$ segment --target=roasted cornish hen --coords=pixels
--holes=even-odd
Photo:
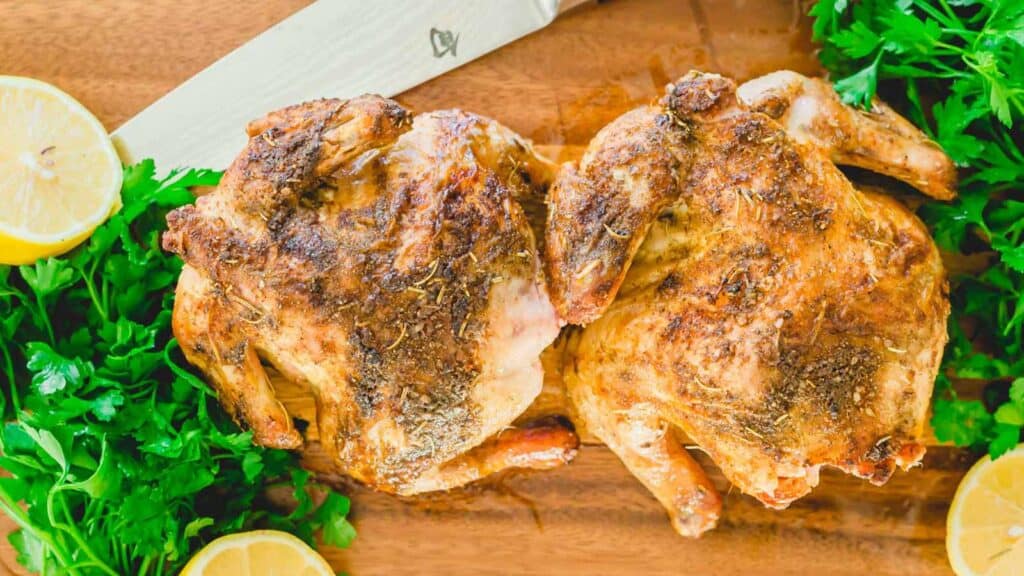
[[[304,440],[277,399],[263,366],[268,363],[290,380],[308,385],[315,397],[321,441],[341,471],[379,490],[408,494],[453,487],[509,466],[544,468],[564,463],[572,456],[577,441],[570,431],[554,426],[517,429],[508,426],[539,393],[543,376],[538,355],[557,335],[561,324],[549,297],[535,238],[519,203],[544,194],[552,175],[552,165],[534,155],[529,145],[495,122],[457,110],[413,116],[393,101],[366,95],[349,101],[321,100],[283,109],[249,125],[249,141],[215,191],[170,214],[163,246],[184,258],[172,325],[186,357],[209,377],[230,415],[253,432],[256,443],[279,448],[298,448]]]
[[[844,108],[828,85],[792,74],[775,75],[739,89],[725,77],[693,72],[677,81],[658,104],[630,111],[600,131],[579,163],[564,166],[552,188],[546,234],[549,272],[557,307],[569,322],[589,325],[572,335],[566,347],[564,378],[577,421],[608,445],[665,506],[678,532],[695,537],[715,524],[722,504],[716,489],[677,439],[677,429],[710,455],[735,486],[772,507],[784,507],[816,486],[820,467],[827,464],[881,485],[898,465],[905,469],[919,462],[925,450],[921,440],[930,395],[946,338],[947,286],[939,255],[923,224],[894,198],[858,191],[829,159],[893,174],[936,198],[952,198],[953,166],[936,146],[879,103],[874,114]]]

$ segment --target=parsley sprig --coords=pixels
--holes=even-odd
[[[953,276],[950,342],[936,386],[932,424],[938,439],[964,446],[986,446],[994,457],[1017,445],[1024,422],[1024,291],[1024,154],[1019,124],[1024,115],[1024,0],[823,0],[812,8],[814,38],[823,44],[819,58],[835,79],[836,89],[847,103],[868,107],[877,90],[883,90],[893,103],[944,148],[963,170],[958,200],[950,204],[928,203],[920,211],[942,249],[984,262],[981,271]],[[950,378],[996,380],[1010,385],[991,387],[983,400],[960,400]]]
[[[349,499],[330,491],[318,507],[307,489],[311,477],[289,452],[259,448],[223,414],[211,389],[185,366],[170,331],[173,290],[182,262],[159,249],[167,210],[194,201],[189,187],[216,185],[221,174],[206,170],[176,172],[157,180],[152,160],[125,169],[122,193],[123,208],[70,255],[15,268],[0,265],[0,383],[4,389],[0,409],[6,423],[0,431],[0,467],[11,475],[0,479],[0,508],[21,527],[9,537],[23,566],[42,575],[157,575],[177,573],[193,552],[216,536],[257,526],[286,530],[311,542],[317,529],[326,543],[346,547],[355,534],[347,519]],[[290,486],[298,506],[291,512],[276,509],[264,499],[264,487],[272,481]]]

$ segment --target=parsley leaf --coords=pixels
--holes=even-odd
[[[982,403],[976,400],[971,401],[936,399],[933,408],[932,425],[937,438],[941,441],[950,441],[959,446],[975,446],[983,444],[989,438],[993,424],[993,418]]]
[[[289,531],[313,543],[314,530],[322,529],[327,544],[348,545],[355,533],[347,521],[348,499],[331,491],[318,508],[308,492],[312,479],[291,453],[259,447],[224,414],[209,387],[186,367],[170,331],[173,287],[182,263],[158,247],[167,210],[194,201],[189,187],[215,185],[221,175],[207,170],[176,171],[160,179],[151,160],[125,168],[121,210],[95,231],[90,240],[66,256],[15,268],[0,265],[0,384],[4,401],[0,406],[7,424],[0,429],[0,466],[12,476],[0,479],[0,511],[14,518],[22,528],[8,537],[23,567],[51,575],[151,575],[177,573],[195,550],[221,534],[263,526]],[[261,493],[270,482],[291,484],[301,505],[288,514],[268,507]]]
[[[92,373],[92,364],[76,359],[67,359],[58,354],[46,343],[38,342],[29,342],[26,346],[26,352],[28,360],[26,367],[33,373],[31,382],[39,394],[46,396],[64,390],[70,386],[75,388],[83,386],[86,378]]]
[[[935,47],[941,35],[941,30],[937,22],[929,18],[921,19],[910,14],[896,10],[892,10],[880,18],[880,22],[884,27],[880,35],[886,42],[886,48],[894,54],[926,54]]]
[[[850,28],[839,31],[830,38],[830,42],[839,48],[843,54],[851,58],[861,58],[872,54],[882,42],[882,38],[862,22],[854,22]]]
[[[347,519],[350,508],[350,501],[345,496],[331,492],[315,512],[314,517],[322,528],[322,534],[325,542],[333,546],[348,547],[354,539],[356,534],[354,529]]]
[[[43,568],[44,559],[44,551],[42,542],[35,537],[34,533],[23,530],[19,530],[8,534],[8,540],[12,546],[17,552],[17,562],[34,573],[41,573]]]
[[[876,91],[880,58],[876,58],[870,65],[851,75],[836,82],[835,86],[844,102],[870,108],[872,99]]]
[[[20,274],[29,288],[41,298],[45,298],[67,286],[73,281],[74,273],[67,261],[61,259],[49,258],[45,260],[40,260],[33,266],[20,266]]]
[[[813,25],[813,36],[815,40],[819,40],[825,37],[828,33],[836,31],[840,16],[846,9],[848,4],[848,0],[823,0],[818,2],[811,8],[810,13],[815,19]]]

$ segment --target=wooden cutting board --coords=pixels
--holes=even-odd
[[[727,497],[720,527],[697,542],[674,534],[660,506],[605,447],[587,443],[571,465],[548,473],[513,473],[486,484],[447,494],[404,500],[350,487],[359,538],[349,550],[325,550],[333,566],[355,576],[389,575],[692,574],[738,575],[769,574],[929,575],[950,573],[944,554],[945,513],[956,486],[974,457],[951,447],[931,447],[921,468],[898,474],[883,488],[827,471],[817,490],[784,512],[771,511],[733,490],[708,460],[702,459]],[[559,160],[573,159],[597,129],[624,111],[657,96],[667,82],[695,67],[744,79],[781,68],[819,74],[803,6],[797,1],[614,0],[573,10],[546,29],[401,95],[399,101],[417,111],[457,107],[497,118],[537,143],[540,150]],[[233,0],[99,0],[77,3],[46,0],[0,0],[0,74],[28,75],[52,82],[76,96],[112,129],[200,69],[307,3],[303,0],[240,2]],[[2,556],[13,564],[9,548]]]

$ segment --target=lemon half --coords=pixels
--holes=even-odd
[[[1024,443],[993,462],[987,455],[972,467],[961,482],[952,502],[947,521],[947,552],[952,567],[959,576],[1017,576],[1024,573]]]
[[[213,541],[194,556],[181,572],[181,576],[335,576],[334,572],[324,559],[300,539],[288,533],[271,530],[260,530],[224,536]]]
[[[121,164],[110,138],[102,124],[83,106],[73,98],[55,87],[40,81],[22,77],[0,76],[0,264],[28,264],[39,258],[64,253],[80,243],[118,207],[122,176]]]

